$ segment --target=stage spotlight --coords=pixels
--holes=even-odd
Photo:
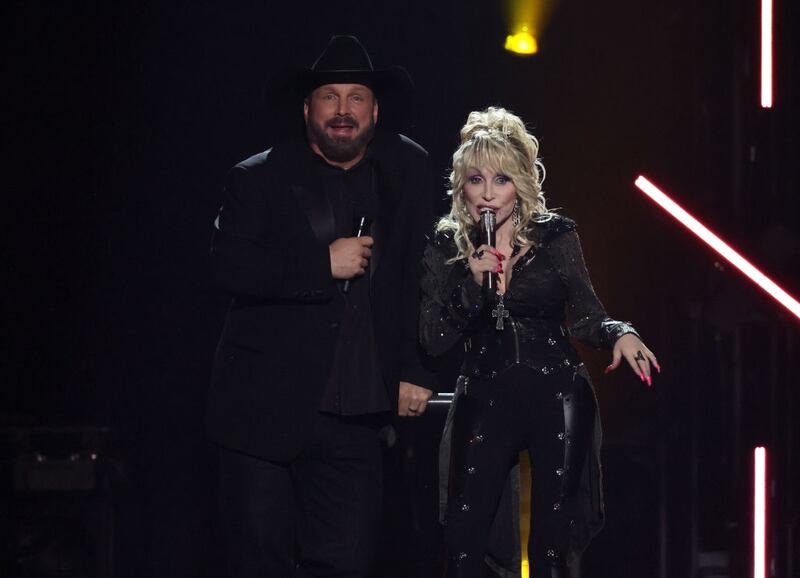
[[[643,192],[711,247],[797,317],[800,318],[800,303],[721,239],[681,207],[642,175],[635,180],[635,185]]]
[[[773,104],[773,0],[761,0],[761,108],[772,108]]]
[[[506,14],[509,32],[505,40],[505,49],[517,55],[528,56],[538,53],[539,49],[539,40],[559,0],[506,0]]]
[[[753,527],[753,578],[765,578],[766,574],[766,488],[767,481],[766,468],[766,448],[757,446],[754,451],[754,504]]]
[[[519,54],[528,55],[538,53],[538,44],[536,38],[530,34],[528,26],[523,26],[520,32],[513,35],[508,35],[505,44],[505,50]]]

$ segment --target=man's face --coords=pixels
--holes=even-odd
[[[304,112],[310,147],[332,164],[345,168],[350,168],[361,160],[373,135],[378,115],[378,104],[371,89],[361,84],[328,84],[316,88],[305,101]]]

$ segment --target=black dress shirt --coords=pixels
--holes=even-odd
[[[391,407],[380,370],[376,347],[370,296],[370,267],[361,277],[351,280],[348,293],[343,292],[344,281],[339,284],[340,296],[345,302],[330,375],[324,390],[319,409],[323,412],[349,416],[390,411]],[[334,215],[336,238],[352,237],[355,233],[357,220],[366,207],[370,207],[377,215],[377,195],[373,185],[374,180],[372,162],[368,154],[359,164],[347,170],[329,165],[318,157],[314,167]]]

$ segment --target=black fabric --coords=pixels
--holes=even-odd
[[[591,446],[596,407],[594,395],[589,384],[568,369],[544,377],[523,365],[517,365],[495,381],[470,379],[458,401],[453,432],[453,492],[448,505],[445,534],[449,555],[447,576],[468,578],[481,576],[491,526],[510,471],[522,450],[528,449],[533,475],[531,502],[531,528],[528,552],[532,578],[550,577],[550,567],[563,563],[570,546],[572,527],[580,512],[579,486],[571,481],[579,479]]]
[[[545,448],[555,445],[545,425],[552,422],[542,404],[539,415],[529,408],[533,399],[555,400],[555,393],[566,395],[576,381],[591,387],[588,376],[570,340],[572,336],[594,346],[610,348],[619,336],[635,331],[629,324],[611,319],[596,296],[588,276],[574,222],[560,215],[549,215],[534,222],[527,232],[535,244],[516,262],[503,302],[510,314],[500,331],[491,313],[496,300],[474,282],[465,261],[451,261],[457,252],[451,236],[439,233],[432,236],[424,253],[420,321],[420,339],[428,353],[439,356],[464,343],[465,350],[460,379],[484,384],[483,389],[495,388],[497,402],[510,394],[508,422],[532,420],[529,430],[518,429],[501,434],[506,437],[523,430],[528,434],[503,449],[486,483],[486,501],[480,504],[482,518],[476,523],[462,517],[448,524],[448,532],[460,532],[476,541],[472,546],[480,553],[486,550],[487,517],[492,519],[515,449],[525,437],[532,456],[534,479],[547,479],[552,469],[540,460],[553,459],[553,451]],[[541,525],[538,534],[555,542],[554,552],[565,562],[576,558],[603,524],[602,486],[600,476],[600,423],[596,405],[581,403],[572,414],[570,425],[586,443],[571,453],[570,460],[576,463],[570,471],[570,494],[576,496],[570,507],[573,521],[566,539],[553,528]],[[462,412],[469,414],[475,399],[462,396],[453,408],[456,431],[459,421],[478,426],[474,419],[458,415]],[[463,460],[465,439],[453,434],[452,451],[456,461]],[[534,503],[541,504],[551,492],[534,483]],[[575,421],[574,415],[593,414],[591,421]],[[554,406],[563,424],[566,407]],[[537,556],[541,556],[542,545],[532,544]],[[545,467],[544,478],[536,469]]]
[[[333,212],[314,171],[308,167],[315,160],[305,140],[284,142],[235,166],[227,178],[223,205],[216,222],[211,252],[211,264],[216,283],[233,296],[215,357],[208,402],[207,419],[209,436],[224,447],[266,459],[287,460],[297,455],[305,444],[330,373],[345,303],[330,270],[329,234],[336,231]],[[417,340],[419,297],[419,264],[427,227],[431,221],[433,194],[430,167],[426,152],[407,138],[377,131],[369,147],[381,204],[373,226],[375,245],[369,284],[377,358],[389,402],[395,407],[400,380],[432,388],[433,376],[424,368]]]
[[[389,401],[380,371],[375,343],[369,284],[371,269],[369,265],[365,275],[350,281],[348,293],[343,292],[344,282],[338,282],[344,302],[344,308],[330,374],[321,399],[320,410],[334,414],[351,415],[390,411],[392,407]],[[366,157],[362,162],[348,170],[329,165],[320,158],[317,168],[334,215],[336,238],[354,236],[358,209],[366,206],[379,207],[379,200],[366,201],[368,196],[377,195],[372,186],[373,174],[370,157]]]
[[[382,492],[381,455],[377,423],[372,423],[370,419],[344,418],[319,414],[314,422],[307,446],[298,457],[290,462],[274,462],[223,449],[220,453],[220,510],[223,515],[230,578],[303,578],[313,576],[362,577],[367,575],[376,537],[379,533]]]
[[[536,370],[578,360],[567,338],[565,310],[569,312],[569,333],[577,339],[593,346],[609,348],[623,333],[636,332],[629,324],[610,319],[593,289],[583,257],[574,221],[558,215],[552,215],[548,219],[532,224],[529,233],[536,244],[516,262],[508,290],[504,297],[504,305],[517,324],[518,335],[513,331],[495,331],[490,305],[495,304],[473,280],[464,261],[453,263],[446,262],[456,254],[453,239],[441,234],[436,235],[424,250],[422,287],[423,293],[420,336],[425,348],[433,355],[443,354],[468,335],[477,354],[468,357],[467,374],[492,378],[514,363],[528,364]],[[515,334],[527,347],[519,360],[510,348],[514,346]]]

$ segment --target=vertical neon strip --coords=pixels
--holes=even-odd
[[[753,578],[766,578],[766,451],[764,447],[756,447],[754,453],[754,510],[753,557],[754,563]]]
[[[634,184],[643,192],[726,259],[776,300],[800,319],[800,303],[706,227],[676,203],[647,179],[639,175]]]
[[[772,108],[773,104],[773,0],[761,0],[761,104],[762,108]]]

